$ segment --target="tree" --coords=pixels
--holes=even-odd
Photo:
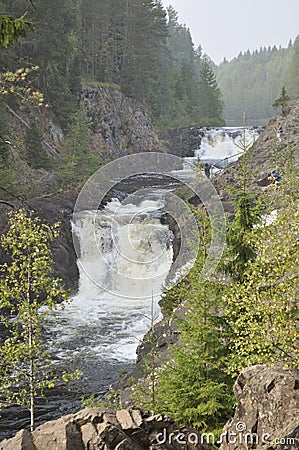
[[[227,375],[228,353],[224,328],[224,322],[219,311],[222,307],[221,300],[221,294],[224,288],[221,284],[207,281],[201,284],[198,281],[199,273],[195,270],[191,275],[188,293],[184,303],[185,314],[183,319],[178,322],[178,331],[180,335],[179,345],[171,350],[170,360],[158,375],[158,379],[156,391],[156,409],[171,416],[180,423],[188,424],[203,431],[215,432],[219,433],[226,421],[231,415],[234,402],[232,390],[233,379]]]
[[[5,15],[0,15],[0,47],[6,48],[12,41],[17,41],[21,37],[25,37],[28,31],[33,29],[34,27],[32,23],[26,19],[26,14],[19,18],[15,18]]]
[[[283,86],[281,92],[280,96],[273,102],[272,107],[275,108],[280,108],[280,106],[282,110],[282,114],[284,114],[284,116],[287,112],[287,106],[288,102],[290,99],[289,95],[287,94],[285,86]]]
[[[86,110],[82,102],[78,111],[70,116],[70,122],[64,143],[62,152],[63,154],[62,166],[60,168],[60,175],[62,183],[66,186],[71,186],[86,179],[98,169],[100,164],[100,160],[99,156],[88,152],[88,146],[90,134],[90,121],[86,114]]]
[[[252,236],[258,252],[255,261],[249,262],[242,281],[234,284],[224,299],[226,306],[226,315],[228,323],[232,331],[232,339],[230,345],[230,372],[235,375],[246,366],[254,364],[280,364],[284,366],[299,368],[298,331],[298,271],[299,257],[297,232],[299,224],[299,217],[297,208],[293,205],[279,211],[277,219],[271,224],[256,229]]]
[[[223,125],[224,123],[222,116],[223,112],[223,102],[221,97],[221,93],[216,80],[216,77],[207,58],[203,58],[201,63],[200,70],[200,80],[199,84],[200,102],[201,117],[205,119],[209,125]]]
[[[226,286],[212,280],[200,282],[200,273],[207,254],[207,250],[209,243],[209,230],[205,211],[201,211],[199,222],[202,247],[196,263],[185,279],[175,289],[175,295],[180,297],[183,305],[180,315],[180,319],[176,318],[180,339],[179,344],[171,349],[170,359],[157,374],[158,378],[155,397],[157,411],[165,413],[171,416],[180,423],[188,424],[204,431],[220,432],[225,422],[231,414],[234,403],[232,389],[233,380],[226,372],[228,354],[226,340],[225,323],[222,316],[221,295]],[[166,294],[171,297],[171,290]]]
[[[255,242],[250,238],[255,225],[258,223],[261,215],[262,206],[258,192],[253,191],[251,187],[253,179],[253,174],[249,162],[251,154],[250,149],[253,143],[247,141],[246,137],[245,118],[245,113],[244,115],[243,137],[237,145],[244,153],[238,162],[237,166],[234,171],[234,186],[230,186],[226,188],[230,192],[234,208],[234,219],[228,222],[226,249],[223,265],[224,271],[231,276],[234,281],[241,281],[249,261],[254,260],[256,253]]]
[[[48,156],[45,150],[42,146],[43,135],[41,131],[38,126],[37,122],[35,118],[31,118],[29,126],[26,130],[25,138],[26,152],[26,159],[30,167],[36,169],[43,168],[47,169],[50,165],[50,161]]]
[[[299,37],[298,35],[294,43],[293,48],[291,46],[292,55],[291,53],[291,58],[287,73],[285,77],[285,81],[287,88],[287,89],[290,94],[291,99],[295,99],[299,97],[299,83],[298,79],[299,63]]]
[[[9,130],[8,123],[9,120],[7,108],[0,97],[0,177],[1,183],[0,187],[1,193],[1,199],[6,200],[10,198],[9,192],[11,193],[15,187],[16,181],[16,177],[15,170],[9,166],[10,158],[10,148],[11,142],[8,135]]]
[[[0,388],[2,404],[15,403],[29,407],[30,413],[30,421],[31,431],[34,427],[34,416],[36,397],[42,393],[46,387],[53,388],[58,377],[49,370],[49,360],[42,334],[42,328],[48,313],[54,310],[57,302],[67,299],[67,292],[63,289],[60,279],[54,278],[50,253],[49,244],[58,234],[58,224],[51,226],[43,224],[39,219],[21,210],[12,214],[9,220],[7,233],[1,236],[1,246],[11,260],[0,265],[0,282],[1,294],[0,305],[1,321],[7,329],[0,350]],[[63,374],[63,378],[67,380],[67,374]]]

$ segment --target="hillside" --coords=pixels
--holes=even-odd
[[[248,170],[253,186],[263,188],[269,185],[268,176],[270,172],[278,166],[279,171],[283,173],[286,165],[290,160],[292,164],[298,163],[299,159],[299,99],[290,108],[286,115],[281,114],[272,118],[252,147],[248,162]],[[234,182],[233,172],[239,167],[242,157],[238,162],[224,170],[222,174],[216,178],[216,185],[226,184],[230,185]],[[278,124],[282,126],[281,142],[278,142],[275,129]]]
[[[58,0],[39,0],[36,5],[32,2],[14,2],[0,0],[1,13],[14,17],[21,17],[26,11],[26,19],[35,24],[19,41],[2,49],[0,56],[0,66],[14,73],[21,68],[36,69],[29,75],[31,86],[43,93],[45,100],[58,119],[64,130],[69,124],[70,117],[77,109],[78,95],[83,85],[91,83],[103,83],[107,86],[115,86],[125,95],[145,104],[156,126],[161,128],[204,123],[204,124],[223,123],[220,94],[215,85],[210,62],[201,54],[200,47],[196,51],[187,26],[178,24],[178,16],[173,8],[164,9],[161,2],[130,0],[123,2],[116,0],[75,0],[71,2],[62,2]]]
[[[297,37],[294,43],[290,43],[288,48],[263,48],[253,53],[249,51],[240,54],[230,62],[225,61],[216,69],[217,73],[217,81],[223,96],[224,104],[224,116],[227,126],[234,126],[239,125],[244,112],[246,112],[247,120],[247,125],[266,125],[269,119],[278,113],[272,107],[272,103],[278,96],[284,84],[292,100],[299,97],[298,73],[299,63],[299,41]]]

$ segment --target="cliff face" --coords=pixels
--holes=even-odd
[[[80,96],[80,100],[85,102],[87,113],[91,121],[91,126],[92,134],[90,142],[90,148],[105,158],[109,157],[114,159],[118,157],[133,153],[152,151],[165,151],[165,147],[159,139],[154,129],[149,115],[144,106],[137,102],[133,99],[125,96],[118,90],[105,87],[97,87],[85,86]]]
[[[223,430],[223,438],[220,450],[246,450],[250,448],[269,450],[283,449],[294,450],[299,448],[299,371],[277,367],[269,367],[262,365],[256,365],[244,369],[240,374],[234,386],[234,391],[237,401],[237,405],[234,417],[228,421]]]

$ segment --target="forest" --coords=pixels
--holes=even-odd
[[[37,0],[32,3],[25,0],[19,0],[14,2],[2,0],[0,4],[0,13],[20,18],[26,12],[26,20],[30,20],[35,28],[17,43],[1,51],[0,64],[3,69],[14,71],[22,67],[39,66],[32,76],[31,81],[38,90],[42,92],[51,109],[55,112],[64,126],[68,123],[69,117],[77,108],[77,98],[82,84],[95,83],[104,83],[118,88],[126,95],[145,103],[156,126],[160,128],[200,124],[223,125],[223,102],[209,58],[202,54],[201,48],[195,49],[189,30],[184,26],[179,24],[176,11],[170,6],[167,11],[163,9],[161,0],[99,0],[67,0],[63,2],[59,0]]]
[[[271,107],[283,85],[292,99],[298,98],[299,41],[289,42],[288,48],[262,47],[258,50],[242,52],[229,63],[225,58],[219,66],[215,65],[199,44],[196,49],[189,29],[178,22],[178,14],[171,5],[165,10],[160,0],[73,0],[59,1],[37,0],[33,2],[26,0],[9,1],[0,0],[0,12],[16,18],[24,15],[33,25],[19,42],[2,49],[0,59],[2,70],[14,71],[20,68],[39,67],[30,76],[31,84],[44,95],[46,101],[58,117],[63,126],[67,127],[70,117],[78,108],[77,99],[82,85],[93,83],[103,84],[120,89],[124,94],[144,103],[148,109],[157,129],[181,126],[200,125],[239,125],[245,111],[249,125],[264,125],[277,111]]]
[[[217,74],[217,81],[223,96],[224,106],[224,117],[227,125],[235,126],[240,124],[240,118],[245,110],[249,125],[265,125],[269,119],[279,111],[272,108],[273,101],[279,94],[284,85],[292,101],[299,97],[299,84],[298,80],[299,66],[299,35],[293,43],[289,42],[288,48],[267,47],[262,47],[252,53],[248,50],[244,52],[240,52],[238,56],[229,62],[225,60],[216,68]]]
[[[77,170],[86,177],[83,158],[90,132],[85,110],[78,100],[82,85],[109,86],[146,105],[157,128],[195,125],[214,125],[236,123],[246,110],[248,119],[264,121],[274,113],[273,104],[284,106],[285,98],[295,99],[299,96],[297,75],[299,50],[298,39],[286,49],[275,48],[243,53],[229,63],[225,61],[217,68],[199,46],[195,50],[188,27],[179,24],[176,11],[171,7],[164,11],[161,0],[33,0],[19,0],[14,2],[0,1],[2,17],[0,23],[6,24],[6,31],[0,35],[1,93],[6,96],[0,115],[0,175],[2,187],[13,184],[9,161],[7,146],[12,144],[6,139],[7,107],[16,109],[21,106],[20,98],[33,100],[39,105],[47,104],[59,119],[66,134],[64,151],[66,158],[61,164],[62,187],[71,187],[72,177]],[[193,267],[185,278],[171,289],[164,292],[160,303],[164,317],[176,320],[177,332],[180,336],[180,346],[170,348],[170,360],[159,369],[155,349],[159,344],[151,334],[151,363],[141,382],[133,385],[135,405],[169,415],[179,422],[220,436],[223,425],[231,417],[235,404],[232,388],[238,374],[247,366],[258,364],[272,365],[279,364],[290,369],[298,369],[298,207],[299,177],[294,150],[284,141],[273,141],[273,151],[269,163],[280,166],[283,183],[270,185],[268,189],[252,188],[255,176],[250,166],[250,151],[244,138],[243,148],[245,155],[230,174],[234,187],[224,186],[231,195],[233,210],[226,223],[227,240],[222,259],[213,276],[203,281],[201,275],[212,241],[212,225],[205,208],[190,207],[198,222],[201,247]],[[0,349],[0,408],[14,402],[28,407],[30,411],[30,427],[34,428],[34,404],[36,396],[59,383],[56,375],[49,372],[42,333],[40,305],[55,310],[57,301],[68,298],[59,278],[54,278],[49,244],[58,236],[59,223],[49,227],[22,210],[10,217],[7,231],[0,239],[1,249],[11,256],[11,263],[0,264],[1,311],[3,324],[10,332]],[[33,115],[25,134],[26,161],[32,169],[45,169],[50,162],[39,150],[42,136]],[[62,373],[62,381],[75,380],[81,373]],[[266,225],[264,221],[274,211],[279,211],[277,219]],[[175,318],[174,308],[184,306],[180,317]],[[8,310],[14,320],[4,317]],[[275,100],[281,90],[285,96]],[[19,388],[24,381],[26,390]]]

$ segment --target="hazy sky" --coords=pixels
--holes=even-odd
[[[290,39],[294,40],[299,33],[299,0],[172,0],[162,0],[164,7],[172,5],[179,15],[179,23],[186,24],[190,30],[195,47],[201,44],[205,53],[209,55],[215,63],[220,63],[225,57],[229,60],[238,55],[240,51],[253,50],[258,49],[262,46],[279,46],[286,47]]]

